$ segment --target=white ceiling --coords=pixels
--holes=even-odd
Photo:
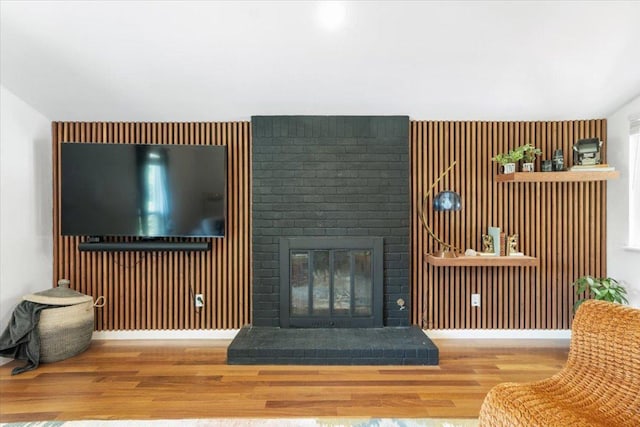
[[[255,114],[405,114],[413,119],[476,120],[550,120],[604,118],[640,93],[640,2],[341,2],[347,12],[342,26],[331,31],[318,23],[318,2],[144,2],[88,1],[13,2],[2,0],[0,18],[1,84],[52,120],[105,121],[213,121],[244,120]]]

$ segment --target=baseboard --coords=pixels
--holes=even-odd
[[[220,339],[229,340],[234,338],[239,331],[238,328],[234,330],[154,330],[100,331],[93,332],[93,340],[158,340],[169,339],[173,340],[184,339]]]
[[[439,330],[425,330],[424,332],[432,339],[571,339],[571,329],[554,330],[538,329],[464,329],[441,329]]]
[[[571,339],[571,330],[567,329],[557,330],[529,329],[524,330],[498,329],[440,329],[423,331],[432,339]],[[231,330],[155,330],[97,331],[93,333],[93,340],[134,340],[193,339],[220,339],[229,340],[234,338],[240,330],[235,329]]]

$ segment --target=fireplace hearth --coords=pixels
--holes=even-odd
[[[229,347],[227,353],[227,363],[234,365],[407,365],[437,365],[439,360],[439,350],[417,325],[412,327],[356,328],[328,329],[324,328],[299,328],[243,327]]]

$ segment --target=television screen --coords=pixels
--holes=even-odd
[[[89,143],[61,143],[61,235],[154,237],[223,237],[225,233],[226,199],[226,146]]]

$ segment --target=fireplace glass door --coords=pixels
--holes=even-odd
[[[374,250],[370,248],[347,248],[331,249],[327,248],[309,249],[289,249],[288,254],[288,283],[284,293],[289,295],[288,299],[281,301],[287,304],[288,318],[285,326],[313,327],[350,327],[369,326],[374,313]]]
[[[291,259],[290,286],[291,302],[290,313],[294,316],[370,316],[372,312],[372,255],[370,250],[317,250],[315,251],[291,251]]]

